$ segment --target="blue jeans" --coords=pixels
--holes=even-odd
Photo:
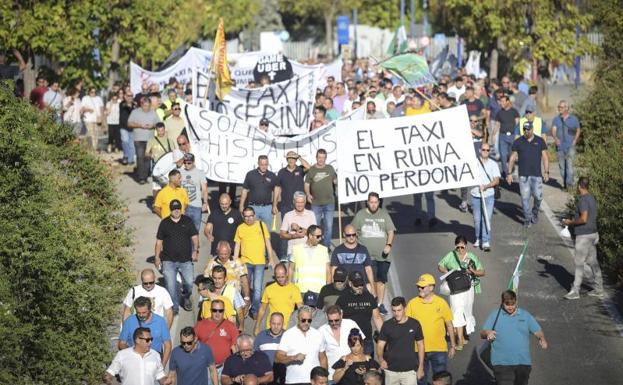
[[[543,186],[542,177],[532,176],[520,176],[519,181],[520,193],[522,201],[522,205],[524,216],[524,224],[527,225],[531,223],[537,223],[540,205],[543,198]],[[534,197],[533,207],[530,209],[530,197]]]
[[[162,261],[164,279],[166,288],[172,299],[174,312],[178,312],[181,303],[180,298],[180,292],[176,277],[178,271],[182,278],[182,300],[189,301],[192,293],[194,274],[193,264],[191,261],[185,262]]]
[[[247,270],[249,283],[252,290],[252,302],[251,311],[255,316],[259,310],[263,287],[265,265],[263,264],[257,265],[246,263]]]
[[[501,171],[502,178],[506,178],[508,167],[508,162],[510,155],[512,151],[512,145],[514,141],[514,135],[507,135],[500,133],[499,136],[499,150],[501,165],[502,170]]]
[[[311,208],[315,215],[316,219],[316,223],[321,226],[323,231],[323,235],[322,244],[326,246],[326,247],[330,247],[332,238],[333,217],[334,207],[334,203],[329,204],[321,205],[311,205]]]
[[[414,195],[414,200],[415,214],[416,218],[424,217],[426,219],[431,219],[435,217],[435,209],[434,192],[427,192],[423,194],[419,193]],[[426,199],[427,212],[424,214],[422,203],[422,195],[424,195]]]
[[[566,150],[558,149],[558,155],[559,165],[561,177],[563,180],[563,184],[566,188],[574,185],[574,163],[576,155],[576,151],[575,147],[571,147]]]
[[[418,380],[418,385],[427,385],[427,378],[431,372],[431,376],[439,372],[447,370],[447,361],[448,359],[447,352],[426,352],[425,355],[424,365],[424,369],[425,375],[421,380]],[[431,367],[432,373],[429,369],[429,365]]]
[[[475,237],[476,241],[481,240],[481,244],[490,243],[490,233],[487,229],[485,221],[484,213],[481,208],[482,201],[480,197],[472,197],[472,204],[474,221]],[[487,220],[492,230],[492,215],[494,203],[494,196],[493,195],[484,198],[485,208],[486,206]]]
[[[127,159],[129,163],[134,163],[135,151],[133,137],[133,131],[129,131],[123,128],[120,129],[122,151],[123,149],[123,156]]]
[[[186,209],[185,215],[191,218],[198,232],[200,231],[201,225],[201,221],[202,209],[201,207],[191,206],[187,206]]]
[[[272,205],[265,205],[261,206],[257,205],[250,205],[250,207],[254,209],[256,218],[258,220],[260,220],[265,223],[269,231],[271,231],[272,221]]]

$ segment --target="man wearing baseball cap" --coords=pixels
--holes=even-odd
[[[318,294],[308,291],[303,294],[303,304],[310,307],[313,311],[312,312],[312,320],[311,327],[318,329],[323,325],[327,325],[327,317],[325,312],[321,309],[317,307]],[[292,314],[288,323],[288,329],[295,327],[297,323],[299,310],[297,308]]]
[[[192,305],[190,299],[192,292],[194,272],[192,263],[198,261],[199,251],[199,241],[197,229],[190,218],[182,214],[182,203],[177,199],[173,199],[168,206],[172,213],[161,221],[156,235],[155,256],[155,264],[157,269],[162,269],[165,281],[165,285],[173,301],[173,312],[177,314],[181,305],[186,311],[192,311]],[[180,296],[176,278],[178,271],[182,278],[182,299]]]
[[[347,277],[348,273],[346,269],[342,266],[338,266],[333,273],[333,282],[323,286],[318,297],[317,304],[317,308],[325,310],[330,306],[335,305],[337,300],[347,286]]]
[[[195,156],[189,152],[183,155],[184,167],[180,169],[182,186],[187,193],[189,198],[189,203],[186,208],[185,215],[189,216],[193,221],[198,231],[200,231],[202,212],[209,212],[208,199],[208,186],[206,174],[195,166]]]
[[[419,278],[416,284],[419,292],[418,296],[410,300],[406,308],[406,315],[417,320],[421,325],[425,343],[424,377],[418,381],[418,385],[423,385],[427,384],[427,377],[436,373],[447,370],[447,362],[448,358],[453,358],[455,353],[455,338],[453,324],[452,325],[453,316],[450,308],[447,302],[442,298],[434,294],[435,282],[435,278],[430,274],[423,274]],[[450,348],[448,349],[447,343],[445,337],[447,332],[450,337]]]
[[[269,124],[270,123],[268,119],[264,118],[262,118],[259,123],[259,129],[262,131],[267,133],[268,132]]]
[[[516,136],[524,135],[524,130],[529,123],[535,135],[539,136],[546,140],[546,134],[548,129],[545,123],[541,117],[536,116],[536,109],[532,106],[527,106],[525,110],[525,115],[520,119],[518,127],[520,132],[515,132]]]

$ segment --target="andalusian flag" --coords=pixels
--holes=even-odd
[[[387,51],[387,56],[392,56],[401,53],[406,52],[408,47],[406,30],[403,24],[397,29],[393,38],[391,41]]]
[[[509,281],[508,289],[512,290],[516,293],[518,293],[519,281],[522,272],[525,255],[529,241],[525,241],[522,251],[520,255],[514,271]]]
[[[377,65],[394,73],[404,80],[409,86],[414,88],[426,84],[435,83],[435,79],[431,74],[425,57],[414,53],[405,53],[393,56],[379,63],[380,64]]]
[[[217,98],[222,101],[226,95],[230,92],[233,85],[234,84],[231,77],[227,61],[225,36],[223,23],[223,19],[219,17],[219,22],[214,43],[210,71],[214,76],[214,92]]]

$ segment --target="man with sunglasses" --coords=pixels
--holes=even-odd
[[[183,133],[185,128],[185,124],[184,120],[181,116],[181,106],[179,102],[176,102],[171,105],[170,114],[164,121],[168,137],[171,141],[175,143],[177,149],[179,146],[177,142],[179,136]]]
[[[318,294],[324,285],[331,281],[331,272],[327,247],[321,244],[323,237],[323,230],[317,225],[312,225],[307,228],[307,239],[305,243],[296,245],[293,249],[288,268],[290,281],[296,284],[301,293],[312,292]]]
[[[332,275],[338,267],[341,267],[349,273],[355,271],[359,271],[366,281],[368,290],[372,295],[376,297],[375,282],[372,266],[372,260],[368,251],[367,247],[359,243],[357,231],[353,224],[349,224],[344,227],[343,236],[344,234],[344,242],[333,250],[330,263],[331,267]]]
[[[192,219],[198,232],[200,232],[202,212],[209,212],[208,197],[208,185],[206,176],[204,172],[198,169],[195,165],[195,156],[189,152],[183,155],[184,168],[180,169],[181,177],[181,185],[187,193],[189,198],[189,202],[184,213]]]
[[[354,329],[358,330],[362,339],[366,338],[365,334],[362,332],[356,322],[350,319],[343,318],[341,308],[335,304],[327,308],[326,313],[328,323],[318,328],[323,337],[326,348],[326,352],[329,370],[329,379],[332,380],[335,371],[332,367],[339,359],[351,353],[348,341],[350,332]]]
[[[495,192],[494,188],[499,184],[500,176],[499,169],[495,161],[489,158],[491,148],[491,144],[484,142],[480,148],[478,175],[479,185],[472,188],[471,193],[473,212],[475,236],[474,248],[482,247],[485,252],[489,252],[491,248],[490,243],[490,232],[492,228],[492,218],[495,196]]]
[[[237,339],[237,352],[226,359],[221,376],[221,385],[246,384],[250,383],[257,384],[267,384],[272,382],[274,377],[272,366],[268,357],[264,352],[254,349],[254,338],[247,334],[241,334]]]
[[[225,306],[223,300],[217,299],[211,302],[211,313],[210,317],[197,322],[194,329],[198,339],[203,343],[209,346],[212,350],[215,360],[219,377],[224,362],[231,354],[237,350],[236,343],[239,333],[239,331],[234,323],[224,318]]]
[[[310,380],[310,373],[313,368],[321,366],[327,370],[328,366],[326,351],[326,346],[320,332],[311,326],[313,309],[303,305],[299,311],[297,326],[286,331],[283,335],[276,354],[275,362],[283,364],[287,366],[286,373],[286,384],[308,384]]]
[[[162,385],[168,385],[172,383],[165,374],[163,365],[157,352],[151,349],[153,339],[149,328],[145,327],[138,327],[133,331],[132,338],[134,343],[132,348],[125,348],[117,353],[111,364],[106,371],[103,379],[105,384],[112,385],[114,376],[119,375],[121,378],[121,385],[153,384],[156,380]]]
[[[135,312],[134,305],[134,300],[139,297],[145,297],[151,300],[152,311],[156,314],[166,319],[168,328],[170,329],[173,321],[173,305],[172,300],[166,288],[156,284],[155,272],[150,267],[142,271],[140,275],[141,279],[141,284],[133,287],[129,290],[123,302],[124,306],[122,320],[124,321]]]
[[[333,278],[332,282],[324,286],[321,290],[317,300],[317,308],[325,310],[330,306],[335,305],[339,296],[343,293],[347,286],[348,271],[344,267],[338,266],[333,272]]]
[[[169,371],[168,378],[170,382],[179,385],[203,385],[218,384],[218,377],[212,349],[207,345],[199,341],[193,328],[189,326],[183,328],[180,333],[180,345],[173,349],[169,366]]]
[[[153,313],[151,309],[152,305],[150,299],[145,297],[138,297],[134,302],[134,307],[136,311],[135,315],[129,317],[124,321],[118,342],[118,348],[119,350],[134,346],[135,340],[134,333],[137,328],[149,328],[153,342],[151,348],[160,354],[162,358],[162,365],[166,367],[171,351],[172,345],[171,338],[168,327],[165,320],[160,316]]]
[[[349,288],[336,300],[336,305],[342,309],[344,318],[351,319],[356,322],[363,335],[368,336],[364,341],[364,352],[370,355],[374,355],[374,343],[372,337],[372,328],[370,320],[374,323],[376,330],[380,330],[383,322],[378,306],[376,298],[366,290],[364,277],[359,271],[354,271],[349,274]]]
[[[416,320],[420,323],[424,337],[425,344],[424,367],[425,376],[418,380],[418,385],[427,385],[428,374],[432,371],[432,374],[447,370],[447,360],[453,358],[456,352],[456,347],[454,329],[452,322],[453,316],[450,308],[447,302],[442,298],[434,294],[435,282],[435,278],[430,274],[423,274],[419,278],[416,284],[418,291],[418,296],[409,301],[406,308],[406,315]],[[446,338],[447,333],[450,338],[450,348],[448,349]]]

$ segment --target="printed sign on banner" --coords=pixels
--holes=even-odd
[[[271,82],[272,83],[281,82],[291,78],[293,75],[293,69],[289,60],[282,54],[273,54],[271,55],[267,55],[259,58],[254,69],[254,78],[257,83],[261,83],[262,78],[267,75]]]
[[[260,88],[251,89],[241,88],[235,88],[226,96],[224,101],[218,101],[210,109],[237,119],[243,120],[252,125],[258,126],[261,119],[265,118],[269,120],[269,132],[274,135],[296,135],[308,132],[312,117],[317,85],[316,78],[316,71],[312,71],[302,76]],[[207,92],[210,74],[196,70],[193,79],[193,98],[194,104],[200,107],[206,107],[209,103]]]
[[[209,179],[222,182],[243,183],[246,173],[257,167],[257,159],[259,155],[267,155],[269,159],[269,169],[276,173],[287,164],[285,156],[288,151],[295,151],[311,163],[315,163],[316,150],[323,148],[328,152],[327,159],[328,164],[335,165],[337,149],[336,136],[336,121],[309,133],[289,138],[285,137],[277,137],[265,133],[241,120],[237,119],[189,104],[183,104],[183,110],[191,146],[191,151],[195,156],[198,168],[204,171]],[[363,118],[363,108],[360,108],[342,119],[346,120],[359,120]]]
[[[477,185],[477,161],[471,136],[467,108],[463,105],[437,112],[414,116],[378,120],[350,121],[337,121],[338,166],[338,194],[340,203],[345,203],[366,200],[368,192],[377,192],[382,198]]]

